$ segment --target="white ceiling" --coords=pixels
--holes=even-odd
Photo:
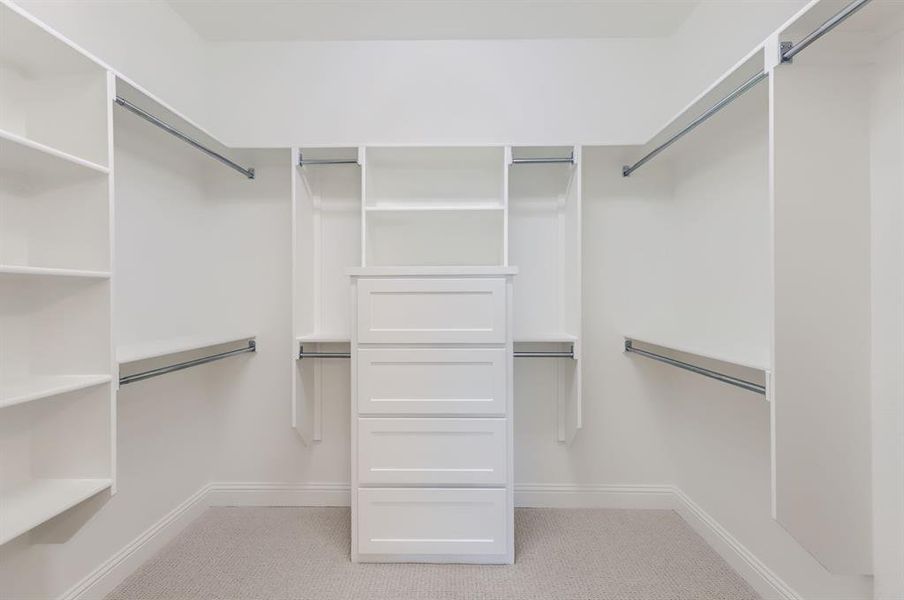
[[[632,37],[661,37],[669,35],[684,22],[699,0],[377,0],[168,0],[175,11],[203,38],[214,41],[478,39],[522,39]]]

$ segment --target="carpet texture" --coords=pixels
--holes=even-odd
[[[354,564],[349,561],[350,519],[348,508],[251,508],[213,507],[112,592],[106,600],[195,599],[242,600],[667,600],[753,600],[759,596],[673,511],[576,509],[516,509],[516,565],[508,566],[384,564]]]

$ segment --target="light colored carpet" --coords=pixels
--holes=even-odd
[[[192,599],[255,600],[633,600],[753,600],[759,596],[673,511],[573,509],[516,509],[516,564],[512,566],[377,564],[352,564],[349,559],[350,516],[348,508],[212,508],[112,592],[106,600]]]

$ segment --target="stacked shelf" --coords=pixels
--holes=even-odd
[[[0,325],[0,543],[7,542],[98,493],[114,487],[114,398],[111,309],[111,216],[109,120],[111,80],[104,69],[5,4],[0,7]]]

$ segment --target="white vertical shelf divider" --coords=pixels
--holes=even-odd
[[[511,149],[512,157],[522,162],[508,161],[507,194],[508,262],[520,270],[514,281],[514,339],[518,350],[560,352],[572,351],[573,358],[525,358],[516,361],[516,374],[535,360],[551,361],[550,371],[555,378],[554,397],[556,408],[555,439],[561,443],[572,443],[582,425],[581,360],[581,146],[557,147],[520,147]]]
[[[323,403],[326,390],[341,389],[340,380],[348,381],[347,362],[315,357],[301,358],[298,351],[340,353],[347,350],[350,339],[347,269],[360,266],[363,256],[356,244],[363,244],[363,221],[365,217],[362,198],[364,148],[294,148],[292,152],[293,309],[292,384],[292,425],[307,444],[318,442],[323,438]],[[337,158],[347,162],[340,164],[322,164],[317,162]],[[314,161],[300,167],[299,159]]]

